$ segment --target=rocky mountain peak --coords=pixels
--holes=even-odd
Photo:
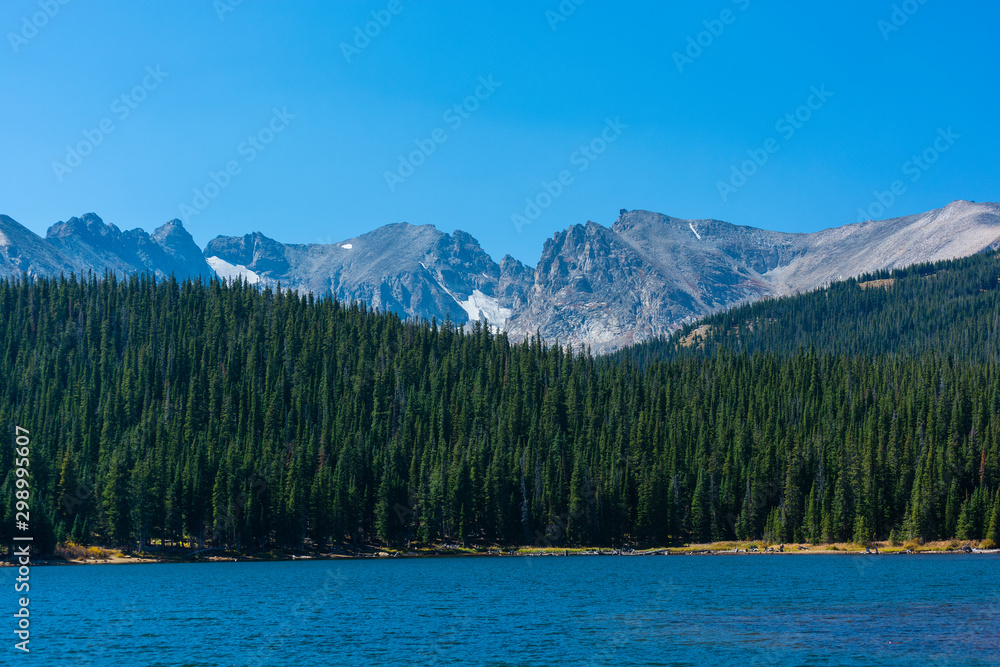
[[[447,235],[431,225],[391,224],[335,243],[285,244],[257,232],[235,237],[216,237],[201,252],[179,219],[166,222],[151,235],[138,228],[124,232],[91,213],[53,225],[44,240],[5,215],[0,217],[0,275],[86,273],[153,271],[156,275],[242,277],[252,283],[275,282],[306,293],[333,294],[406,317],[435,318],[462,324],[485,318],[517,339],[540,333],[546,340],[588,345],[598,353],[672,331],[684,323],[743,302],[817,288],[832,281],[886,268],[963,256],[1000,247],[1000,204],[958,200],[932,212],[853,224],[808,234],[774,232],[711,219],[684,219],[640,209],[622,209],[610,228],[594,221],[573,225],[547,238],[534,268],[508,255],[496,263],[473,236],[459,229]]]
[[[104,240],[117,238],[121,233],[120,229],[112,224],[107,224],[96,214],[91,212],[78,217],[72,217],[65,221],[57,222],[48,229],[46,238],[61,238],[70,237],[87,238],[93,240]]]
[[[256,273],[272,272],[281,273],[287,270],[289,265],[285,255],[285,246],[259,232],[253,232],[240,237],[226,237],[220,236],[210,240],[203,253],[205,257],[217,257],[233,265],[242,265]]]
[[[147,271],[161,277],[173,274],[180,277],[199,276],[208,278],[213,273],[205,262],[197,245],[178,220],[171,221],[160,227],[153,236],[138,228],[123,232],[115,224],[107,223],[93,212],[53,224],[48,230],[44,239],[23,228],[16,234],[24,251],[17,249],[0,260],[0,275],[12,275],[24,273],[66,274],[72,272],[82,275],[93,272],[99,275],[107,271],[121,275]]]
[[[152,237],[162,242],[168,239],[172,239],[176,238],[186,240],[193,240],[193,238],[184,226],[181,220],[174,218],[164,223],[153,232]]]

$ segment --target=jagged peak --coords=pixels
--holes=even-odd
[[[186,230],[181,220],[177,218],[174,218],[167,221],[160,226],[157,230],[163,229],[167,229],[171,230],[175,229]]]
[[[206,255],[211,248],[236,243],[246,244],[269,245],[271,244],[282,245],[281,243],[269,237],[258,231],[253,231],[240,236],[235,236],[219,235],[209,241],[205,249]]]
[[[480,246],[479,241],[470,233],[456,228],[450,235],[452,239],[458,242],[465,243],[473,245]]]
[[[105,223],[96,213],[88,212],[79,217],[72,217],[65,221],[60,221],[48,228],[45,238],[51,238],[71,236],[115,236],[121,234],[117,225]]]
[[[179,219],[175,218],[166,222],[156,229],[152,235],[152,238],[159,243],[174,240],[181,241],[185,243],[194,243],[193,238]]]
[[[677,225],[686,227],[692,220],[680,218],[657,212],[640,209],[634,209],[634,210],[623,212],[612,226],[612,231],[619,232],[627,231],[640,226],[648,225],[654,222],[665,225]]]

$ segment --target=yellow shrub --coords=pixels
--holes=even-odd
[[[85,558],[86,554],[86,548],[69,541],[59,546],[55,549],[55,556],[69,560],[79,560]]]

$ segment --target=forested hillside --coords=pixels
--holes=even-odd
[[[697,355],[712,355],[721,349],[788,354],[815,346],[818,351],[854,355],[918,356],[930,352],[959,359],[993,363],[1000,362],[1000,255],[985,253],[961,259],[923,264],[834,283],[826,288],[786,298],[764,300],[727,311],[689,325],[668,338],[644,343],[622,351],[619,355],[642,361]]]
[[[1000,538],[1000,370],[983,351],[989,341],[973,328],[993,315],[971,312],[967,355],[841,355],[838,348],[782,354],[728,353],[660,361],[610,363],[535,340],[516,344],[479,326],[470,334],[445,324],[407,322],[357,306],[238,284],[158,282],[143,276],[124,280],[0,280],[0,422],[32,433],[32,524],[40,544],[66,539],[121,545],[162,538],[248,549],[346,543],[460,540],[504,544],[656,544],[724,538],[828,541],[899,537]],[[14,498],[13,446],[0,447],[3,498]],[[855,294],[860,303],[901,293],[893,290],[834,287]],[[5,542],[13,526],[13,502],[0,504]]]

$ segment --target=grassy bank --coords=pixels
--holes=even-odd
[[[316,560],[350,558],[391,558],[489,556],[627,556],[690,555],[775,555],[798,554],[900,554],[984,552],[1000,552],[992,541],[969,542],[954,540],[926,542],[912,540],[904,543],[876,542],[865,545],[847,542],[819,544],[773,544],[761,541],[697,543],[657,548],[535,547],[465,546],[457,544],[412,544],[406,548],[388,548],[378,545],[365,545],[332,549],[280,550],[247,553],[232,550],[211,548],[203,549],[174,546],[129,552],[100,546],[62,545],[49,558],[36,558],[35,562],[53,564],[118,564],[259,561]]]

